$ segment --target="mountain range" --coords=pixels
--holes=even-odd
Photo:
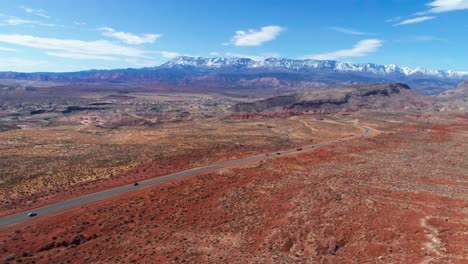
[[[223,58],[219,57],[211,58],[182,56],[174,59],[159,66],[135,69],[96,70],[62,73],[34,73],[0,72],[0,79],[15,79],[45,81],[55,81],[89,83],[129,83],[154,86],[160,85],[194,87],[221,92],[236,92],[247,93],[252,92],[280,94],[287,92],[294,92],[306,89],[342,85],[349,85],[361,83],[384,83],[403,82],[409,84],[413,90],[423,94],[434,95],[445,91],[468,79],[468,72],[463,72],[447,70],[430,70],[419,68],[400,67],[394,64],[388,65],[381,65],[369,63],[363,64],[358,64],[326,60],[302,60],[269,58],[257,61],[247,58]]]
[[[330,70],[340,72],[355,72],[379,74],[386,75],[393,74],[403,76],[427,76],[439,78],[452,78],[459,79],[468,78],[468,72],[464,72],[448,70],[429,70],[422,68],[418,68],[400,67],[396,64],[384,65],[372,64],[374,63],[359,64],[340,62],[332,60],[317,60],[311,59],[299,60],[280,58],[267,58],[263,60],[256,61],[248,58],[227,58],[217,57],[213,58],[195,57],[191,57],[181,56],[166,63],[160,66],[165,68],[184,67],[192,67],[218,69],[226,68],[229,69],[278,69],[296,71],[309,71],[320,70],[318,71]]]

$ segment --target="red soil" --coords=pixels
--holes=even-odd
[[[240,150],[234,146],[221,148],[213,148],[209,151],[205,150],[201,151],[193,151],[189,154],[178,155],[173,157],[151,161],[138,165],[136,168],[130,169],[120,174],[105,179],[101,179],[97,181],[90,181],[68,186],[66,190],[56,190],[39,192],[21,199],[16,199],[13,203],[2,205],[2,209],[0,216],[9,215],[72,198],[132,183],[184,170],[207,165],[232,159],[258,154],[259,150],[254,150],[244,147]]]
[[[466,185],[466,136],[460,139],[459,132],[467,131],[468,123],[451,125],[440,125],[401,127],[398,134],[380,134],[376,137],[346,142],[298,155],[286,156],[167,183],[50,216],[39,217],[4,229],[0,236],[0,255],[13,261],[44,263],[168,263],[348,263],[352,262],[405,263],[468,263],[468,226],[467,220],[468,196]]]

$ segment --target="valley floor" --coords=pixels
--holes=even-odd
[[[116,197],[64,212],[37,218],[5,228],[0,233],[0,256],[4,259],[26,263],[175,263],[371,263],[468,263],[468,257],[468,190],[468,119],[466,115],[429,115],[379,114],[362,112],[347,116],[328,116],[323,120],[310,121],[311,116],[293,117],[286,119],[312,134],[315,129],[318,137],[307,140],[325,141],[327,131],[322,123],[333,125],[348,123],[342,134],[355,132],[354,124],[372,127],[377,132],[371,137],[342,143],[295,155],[286,156],[239,166],[162,184],[156,187]],[[147,173],[151,173],[152,167],[143,162],[132,169]],[[248,122],[272,122],[270,120]]]
[[[78,196],[183,170],[234,159],[331,140],[349,135],[360,133],[359,128],[344,121],[336,122],[329,118],[322,120],[316,116],[298,116],[282,118],[258,118],[254,116],[246,118],[241,116],[230,118],[205,118],[176,122],[170,122],[152,126],[130,126],[113,129],[81,125],[55,125],[39,128],[12,130],[0,133],[0,216],[6,215]]]

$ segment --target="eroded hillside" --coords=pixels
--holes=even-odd
[[[276,111],[297,112],[330,113],[342,111],[355,111],[365,109],[393,111],[412,110],[423,110],[436,101],[432,98],[420,95],[412,91],[408,85],[399,83],[393,84],[385,84],[357,85],[341,87],[309,90],[294,94],[274,97],[250,103],[240,103],[231,109],[237,112],[269,112]]]

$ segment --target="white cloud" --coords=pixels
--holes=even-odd
[[[82,54],[78,53],[60,52],[46,52],[47,55],[64,58],[75,59],[95,60],[104,60],[113,61],[118,60],[118,58],[109,56],[98,55]]]
[[[194,54],[181,53],[172,51],[155,51],[150,53],[153,53],[158,54],[162,57],[168,59],[172,59],[183,56],[190,57],[200,57],[200,55]]]
[[[330,29],[331,29],[338,32],[346,34],[355,35],[373,35],[375,34],[371,33],[364,32],[349,28],[335,27],[330,27]]]
[[[264,53],[257,55],[241,54],[237,53],[227,52],[226,55],[227,57],[244,58],[249,58],[256,61],[260,61],[268,58],[275,57],[279,57],[281,56],[277,53]]]
[[[222,55],[218,52],[210,52],[209,55],[212,56],[219,56]]]
[[[46,66],[50,66],[49,62],[42,60],[32,60],[20,58],[12,57],[9,57],[5,58],[1,58],[0,61],[0,71],[20,71],[24,72],[37,71],[41,71],[37,69],[42,69],[48,67]]]
[[[30,25],[47,26],[51,27],[55,26],[59,26],[58,25],[50,23],[44,23],[36,20],[32,20],[24,19],[16,17],[9,17],[3,20],[3,25],[17,26],[18,25]]]
[[[24,10],[25,12],[38,16],[49,19],[51,17],[49,16],[48,16],[46,11],[42,9],[35,9],[23,6],[20,6],[19,8]]]
[[[145,34],[137,35],[132,33],[126,32],[117,31],[112,28],[106,27],[102,27],[98,29],[103,32],[102,36],[105,36],[115,38],[127,44],[135,44],[135,45],[147,43],[153,43],[162,35],[158,34]]]
[[[182,55],[176,52],[166,51],[160,51],[159,53],[162,57],[171,59],[174,58],[181,56]]]
[[[324,53],[320,54],[310,55],[303,56],[304,59],[331,60],[333,60],[352,57],[361,57],[377,51],[383,44],[383,41],[378,39],[368,39],[357,42],[351,49],[345,49],[332,52]]]
[[[432,8],[427,12],[430,13],[438,13],[462,10],[468,9],[468,0],[437,0],[427,4],[427,5]]]
[[[286,29],[277,25],[272,25],[263,27],[259,30],[250,29],[246,31],[240,30],[236,31],[234,36],[231,39],[231,43],[237,46],[259,46],[266,42],[273,40],[283,31]],[[223,43],[224,45],[228,43]]]
[[[0,51],[11,52],[15,51],[17,50],[12,48],[2,47],[0,45]]]
[[[433,16],[429,16],[429,14],[435,14],[454,11],[464,10],[468,10],[468,0],[436,0],[425,4],[431,9],[424,11],[415,13],[411,16],[416,16],[418,17],[406,19],[394,25],[402,25],[418,23],[429,20],[436,18]],[[402,19],[402,17],[398,17],[395,19],[390,19],[385,22],[394,22]]]
[[[436,18],[432,16],[422,16],[420,17],[413,18],[409,19],[406,19],[398,23],[394,24],[394,26],[404,25],[411,24],[419,23]]]
[[[0,42],[23,46],[52,51],[60,51],[54,55],[60,54],[64,56],[67,56],[63,54],[74,54],[69,56],[70,59],[73,55],[76,58],[81,55],[83,59],[87,56],[103,56],[136,57],[142,58],[147,57],[147,51],[141,49],[119,45],[105,40],[87,41],[68,39],[44,38],[27,35],[11,34],[0,34]]]

